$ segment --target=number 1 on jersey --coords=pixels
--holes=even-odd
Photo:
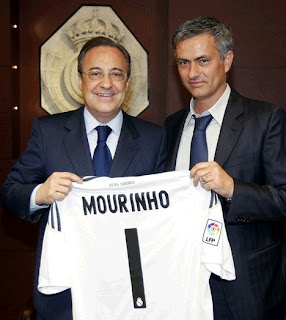
[[[141,260],[139,243],[138,238],[138,233],[136,227],[131,229],[125,229],[125,235],[127,248],[129,267],[131,283],[132,287],[133,301],[134,307],[135,309],[142,308],[146,308],[146,304],[143,275]]]

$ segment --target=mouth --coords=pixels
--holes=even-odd
[[[204,81],[190,81],[189,84],[193,87],[199,87],[203,85],[204,83]]]
[[[115,94],[111,93],[97,93],[96,95],[100,97],[111,97]]]

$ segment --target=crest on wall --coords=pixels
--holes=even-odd
[[[41,46],[40,53],[41,102],[41,107],[51,114],[73,110],[77,109],[84,104],[78,80],[77,63],[77,57],[83,45],[90,39],[97,36],[105,36],[119,43],[125,47],[131,56],[131,75],[128,88],[123,106],[124,111],[133,116],[136,116],[149,106],[148,93],[148,57],[147,52],[124,24],[110,6],[83,6],[77,11]]]

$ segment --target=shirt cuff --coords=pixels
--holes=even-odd
[[[40,209],[46,208],[49,206],[47,205],[40,205],[40,206],[36,204],[36,193],[39,188],[42,184],[40,184],[36,186],[33,191],[30,198],[30,214],[32,214],[36,212],[36,211]]]

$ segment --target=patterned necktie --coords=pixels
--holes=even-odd
[[[207,115],[209,116],[199,117],[195,117],[195,125],[191,144],[190,161],[190,169],[196,164],[200,162],[203,162],[208,161],[208,151],[206,139],[206,129],[212,119],[212,115]]]
[[[112,163],[112,159],[110,151],[106,143],[107,138],[111,132],[111,128],[107,126],[97,126],[96,129],[98,133],[98,138],[97,145],[94,152],[93,159],[93,164],[96,177],[97,176],[108,176]]]

